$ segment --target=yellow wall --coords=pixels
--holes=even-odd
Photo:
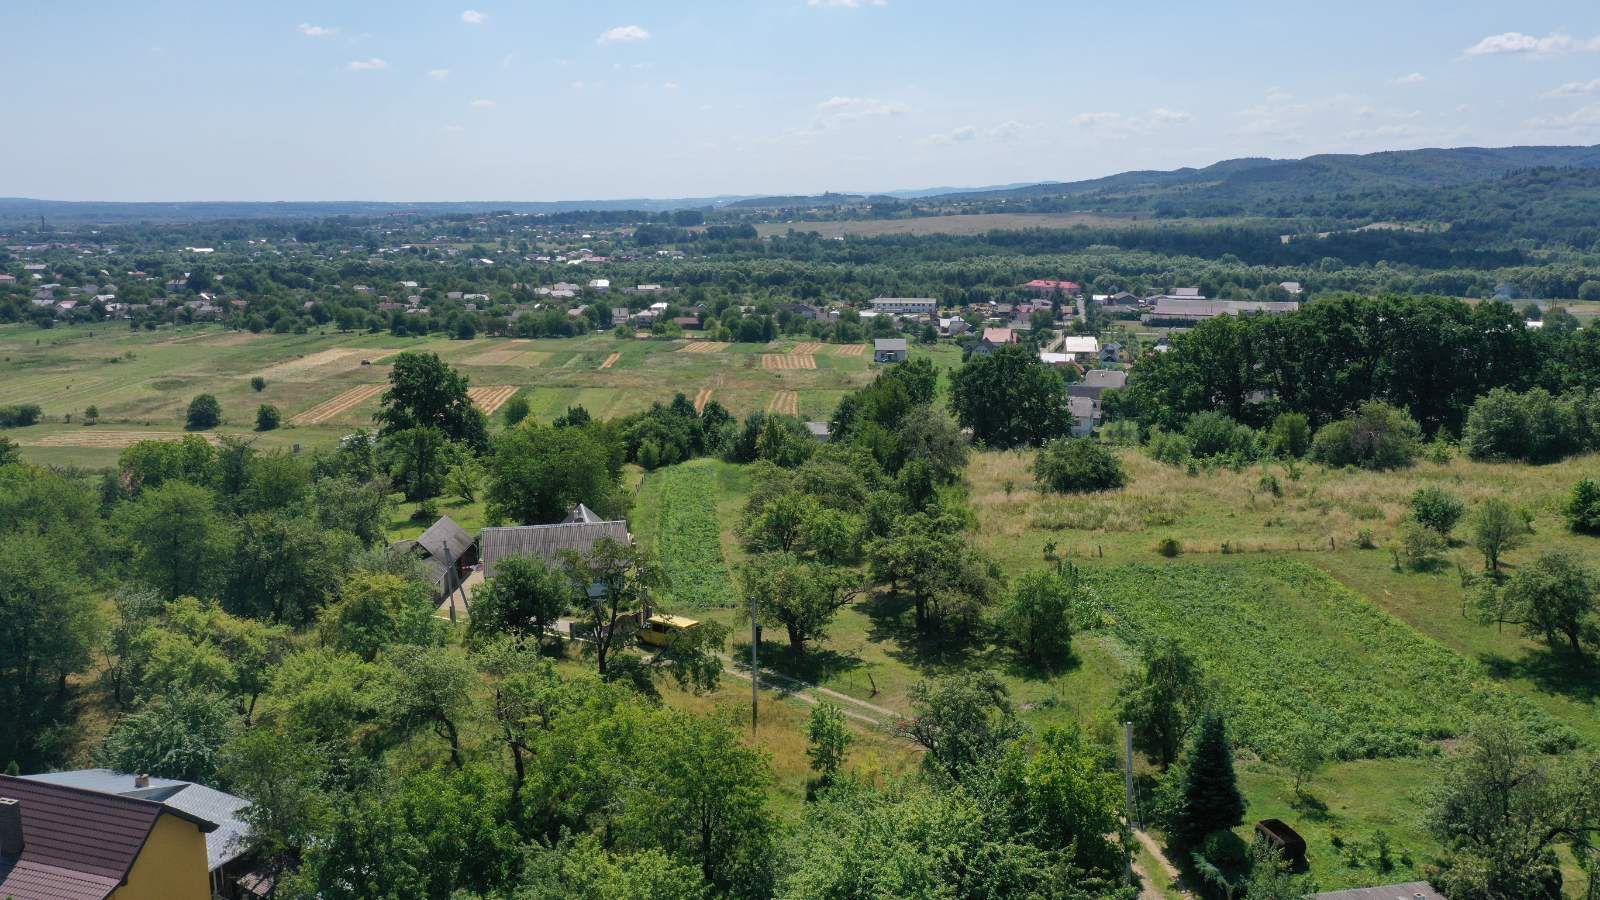
[[[130,872],[127,884],[111,894],[112,900],[207,900],[211,897],[204,835],[195,824],[165,812],[158,819]]]

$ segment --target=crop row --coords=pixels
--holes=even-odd
[[[659,479],[659,512],[657,548],[666,581],[667,592],[674,608],[707,608],[733,605],[735,599],[721,547],[721,528],[716,509],[715,474],[707,468],[694,466],[670,466],[651,476]]]

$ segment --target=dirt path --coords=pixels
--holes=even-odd
[[[763,686],[773,687],[810,705],[815,705],[825,699],[838,705],[847,716],[883,728],[890,728],[901,720],[901,716],[893,710],[851,696],[834,690],[787,676],[762,666],[761,673]],[[748,662],[738,660],[727,654],[718,654],[723,661],[725,670],[741,680],[750,680]]]
[[[697,412],[703,412],[705,407],[710,400],[713,392],[711,388],[700,389],[694,400],[694,406]]]
[[[611,368],[619,360],[621,356],[620,352],[613,352],[608,357],[601,365],[599,369],[603,370]]]
[[[1157,861],[1174,886],[1181,884],[1181,873],[1168,859],[1157,842],[1144,830],[1135,830],[1134,835],[1147,852]],[[1140,871],[1136,862],[1135,867],[1145,885],[1141,895],[1141,900],[1164,900],[1164,895],[1150,886],[1148,873]],[[1175,887],[1175,892],[1181,897],[1191,900],[1194,896],[1191,892]]]

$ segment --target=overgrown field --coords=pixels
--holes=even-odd
[[[649,490],[654,491],[655,547],[664,573],[671,609],[715,608],[735,605],[735,596],[721,544],[722,527],[718,517],[716,503],[716,472],[704,465],[679,465],[654,473]]]
[[[1112,630],[1125,642],[1137,646],[1156,638],[1173,638],[1197,657],[1222,696],[1238,743],[1267,758],[1275,758],[1298,729],[1314,729],[1332,755],[1345,760],[1427,754],[1436,742],[1461,736],[1480,715],[1524,721],[1552,749],[1575,742],[1572,732],[1526,701],[1492,682],[1477,664],[1411,629],[1318,569],[1298,561],[1270,558],[1197,564],[1129,565],[1089,571],[1110,613]]]

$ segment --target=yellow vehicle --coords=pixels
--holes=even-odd
[[[668,614],[654,614],[649,617],[638,633],[640,640],[644,643],[659,647],[668,647],[679,635],[699,627],[700,623],[696,620]]]

